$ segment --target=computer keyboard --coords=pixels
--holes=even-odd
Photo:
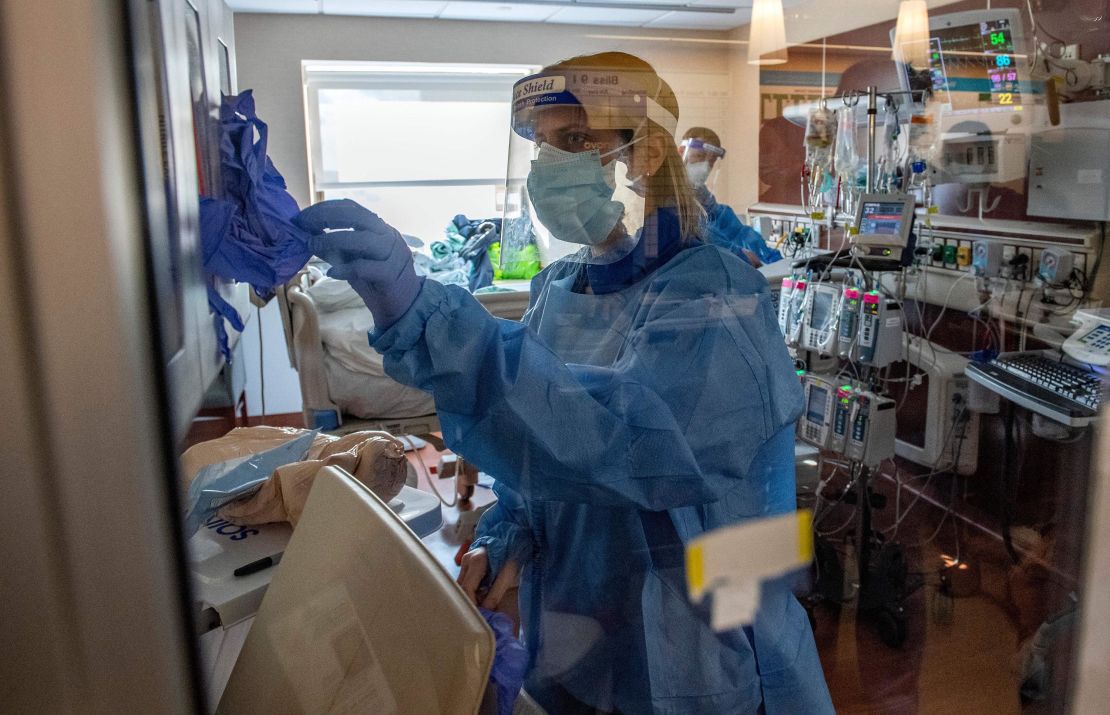
[[[1096,418],[1101,402],[1103,383],[1101,377],[1090,371],[1067,364],[1039,353],[1015,353],[1001,356],[988,363],[971,363],[966,370],[968,377],[1009,399],[1051,419],[1072,426],[1085,426]]]

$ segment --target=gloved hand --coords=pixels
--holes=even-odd
[[[411,251],[398,231],[372,212],[350,199],[323,201],[306,209],[292,220],[295,225],[313,235],[311,246],[313,253],[333,266],[327,276],[347,281],[363,300],[374,316],[375,328],[380,331],[388,329],[405,313],[415,300],[424,280],[415,273]]]
[[[484,595],[480,589],[490,570],[489,554],[486,547],[482,546],[469,551],[463,556],[457,581],[464,592],[476,605],[491,610],[498,610],[502,600],[510,590],[519,586],[520,576],[520,565],[515,561],[506,561]]]

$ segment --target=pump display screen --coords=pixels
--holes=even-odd
[[[810,388],[806,417],[808,421],[818,425],[823,425],[825,421],[825,410],[828,393],[827,389],[815,386]]]
[[[903,65],[911,90],[929,90],[935,99],[952,105],[954,109],[981,108],[985,103],[1001,109],[1020,109],[1022,103],[1020,77],[1023,59],[1015,43],[1015,30],[1009,18],[996,17],[971,24],[931,29],[926,66]]]
[[[829,321],[831,316],[833,298],[833,294],[823,291],[819,291],[814,294],[813,301],[810,325],[819,329],[824,329]]]
[[[906,204],[902,201],[894,201],[890,202],[866,202],[862,205],[860,214],[859,231],[860,235],[877,236],[889,236],[895,239],[892,243],[900,243],[905,240],[906,227],[902,224]]]

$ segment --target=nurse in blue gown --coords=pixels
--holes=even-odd
[[[679,150],[686,166],[688,176],[706,216],[703,234],[706,241],[731,252],[755,267],[781,260],[781,253],[768,245],[760,234],[742,221],[730,206],[720,202],[709,187],[718,163],[725,158],[726,152],[717,133],[708,128],[697,126],[688,129],[684,134]]]
[[[684,580],[684,547],[691,539],[719,527],[795,509],[793,443],[803,396],[777,325],[766,280],[735,255],[700,240],[703,216],[674,141],[679,109],[674,93],[646,62],[620,52],[565,60],[517,83],[514,91],[512,147],[527,147],[527,157],[510,156],[510,166],[524,167],[519,216],[507,218],[501,255],[512,250],[512,221],[532,227],[543,254],[558,255],[532,281],[530,306],[521,323],[494,318],[464,289],[415,277],[409,250],[397,231],[352,201],[323,202],[304,211],[297,223],[314,234],[314,250],[360,293],[376,319],[369,343],[383,355],[388,375],[433,394],[447,445],[496,479],[497,505],[484,515],[459,577],[463,590],[486,608],[496,608],[519,582],[519,605],[530,662],[525,688],[549,713],[833,713],[806,614],[783,581],[766,584],[752,625],[718,633],[709,626],[707,606],[689,601]]]

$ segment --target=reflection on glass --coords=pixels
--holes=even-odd
[[[193,121],[199,191],[203,195],[207,195],[212,176],[209,174],[207,141],[208,113],[199,12],[186,2],[186,20],[185,24],[186,50],[188,59],[190,96],[193,108]]]
[[[226,96],[230,95],[232,91],[231,86],[231,70],[229,52],[227,45],[222,40],[218,40],[218,54],[220,69],[220,85],[221,93]]]
[[[155,270],[155,281],[168,282],[167,288],[159,290],[159,314],[165,353],[169,359],[181,352],[185,344],[185,328],[180,215],[178,211],[175,168],[171,137],[166,58],[160,4],[152,2],[147,4],[151,45],[152,76],[156,84],[151,90],[157,101],[161,177],[165,191],[167,243],[163,251],[154,246],[152,256],[164,258],[165,262]]]

